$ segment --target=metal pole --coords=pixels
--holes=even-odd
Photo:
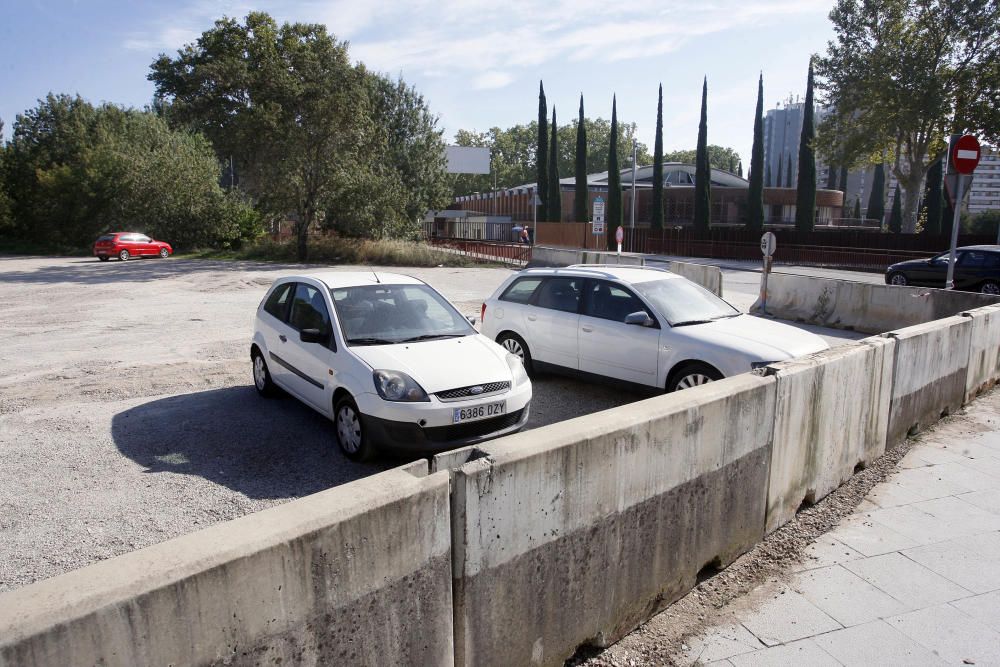
[[[964,190],[966,175],[959,175],[957,179],[956,193],[953,222],[951,237],[949,261],[945,289],[953,289],[954,285],[954,269],[956,258],[956,251],[960,222],[960,214]]]
[[[630,228],[634,230],[635,224],[636,200],[636,185],[637,153],[637,140],[633,139],[632,173],[631,200],[631,209]]]

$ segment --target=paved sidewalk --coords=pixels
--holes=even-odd
[[[732,605],[730,621],[686,642],[686,662],[741,667],[752,665],[1000,665],[1000,392],[994,392],[970,406],[966,414],[923,434],[901,462],[899,472],[875,487],[853,514],[807,549],[808,558],[788,578],[767,583]]]

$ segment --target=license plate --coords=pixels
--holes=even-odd
[[[498,416],[505,413],[506,404],[505,401],[498,402],[465,408],[455,408],[453,411],[453,423],[460,423],[485,419]]]

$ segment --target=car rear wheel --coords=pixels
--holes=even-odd
[[[533,376],[532,360],[528,346],[523,339],[515,334],[506,331],[497,338],[497,342],[507,351],[521,359],[524,367],[529,376]]]
[[[105,256],[99,256],[98,258],[100,262],[105,262],[109,260],[109,257]]]
[[[122,249],[118,254],[119,259],[122,261],[128,261],[130,257],[130,254],[128,250],[127,250]]]
[[[272,380],[266,363],[261,352],[255,347],[252,353],[253,375],[255,388],[261,396],[270,398],[278,395],[278,389]]]
[[[168,258],[169,254],[168,250],[165,248],[161,248],[159,251],[159,256],[164,259]]]
[[[1000,295],[1000,283],[994,280],[987,280],[982,284],[980,288],[980,292],[984,294],[995,295]]]
[[[353,399],[347,395],[338,400],[335,406],[335,423],[337,443],[344,455],[354,461],[365,461],[372,458],[374,450],[370,443],[365,430],[361,415]]]
[[[889,280],[889,284],[897,286],[908,286],[908,281],[905,275],[896,271],[895,273],[891,274]]]
[[[668,382],[666,390],[670,392],[691,388],[722,379],[723,375],[718,370],[707,364],[699,362],[692,362],[685,365],[675,371]]]

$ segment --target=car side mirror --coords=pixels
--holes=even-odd
[[[474,326],[475,326],[476,322],[476,318],[472,316],[467,316],[466,318],[469,323]]]
[[[319,329],[313,328],[300,330],[300,341],[307,343],[327,343],[328,335]]]
[[[624,323],[628,325],[637,325],[647,327],[652,327],[656,322],[644,311],[638,311],[630,314],[625,317]]]

